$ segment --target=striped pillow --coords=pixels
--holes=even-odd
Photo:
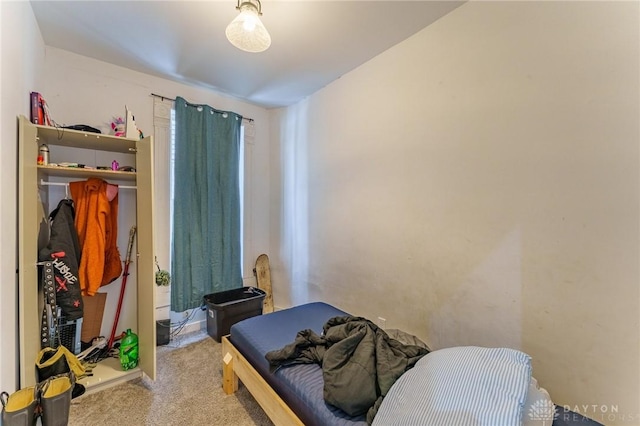
[[[384,399],[373,421],[373,426],[404,425],[417,425],[496,426],[521,425],[523,407],[525,403],[531,375],[530,357],[523,352],[506,348],[486,348],[469,346],[443,349],[432,352],[420,359],[413,368],[401,376],[392,387]]]

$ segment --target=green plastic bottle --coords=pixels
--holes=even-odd
[[[139,357],[138,336],[129,329],[127,329],[125,336],[122,340],[119,351],[119,356],[120,362],[122,367],[125,371],[136,367],[138,365]]]

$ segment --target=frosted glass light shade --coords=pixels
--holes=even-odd
[[[240,5],[240,13],[227,27],[225,33],[229,41],[236,47],[244,51],[255,53],[264,51],[271,45],[271,37],[259,18],[258,11],[255,5],[249,2],[245,2]]]

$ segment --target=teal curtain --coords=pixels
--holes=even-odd
[[[239,174],[240,137],[242,117],[232,112],[220,111],[206,105],[194,105],[179,96],[175,102],[175,143],[172,266],[171,310],[178,312],[202,306],[204,295],[242,286],[240,237],[241,233]]]

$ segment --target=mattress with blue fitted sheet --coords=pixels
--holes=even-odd
[[[323,396],[324,381],[321,366],[313,364],[299,364],[290,366],[271,372],[265,354],[271,351],[280,349],[294,341],[297,333],[302,330],[309,329],[322,334],[323,326],[330,318],[349,314],[326,303],[314,302],[260,316],[253,317],[236,323],[231,327],[229,340],[237,349],[296,414],[305,425],[338,425],[363,426],[367,424],[365,416],[351,417],[339,409],[326,403]],[[571,426],[576,425],[595,426],[600,424],[575,413],[570,416],[558,416],[554,419],[553,426]]]
[[[232,325],[230,332],[230,341],[235,346],[306,425],[366,425],[365,416],[350,417],[340,410],[324,402],[322,369],[316,364],[295,365],[279,369],[272,373],[268,362],[265,357],[266,352],[282,348],[293,341],[300,330],[310,329],[320,334],[326,321],[330,318],[349,314],[325,303],[315,302],[288,309],[247,319]]]

